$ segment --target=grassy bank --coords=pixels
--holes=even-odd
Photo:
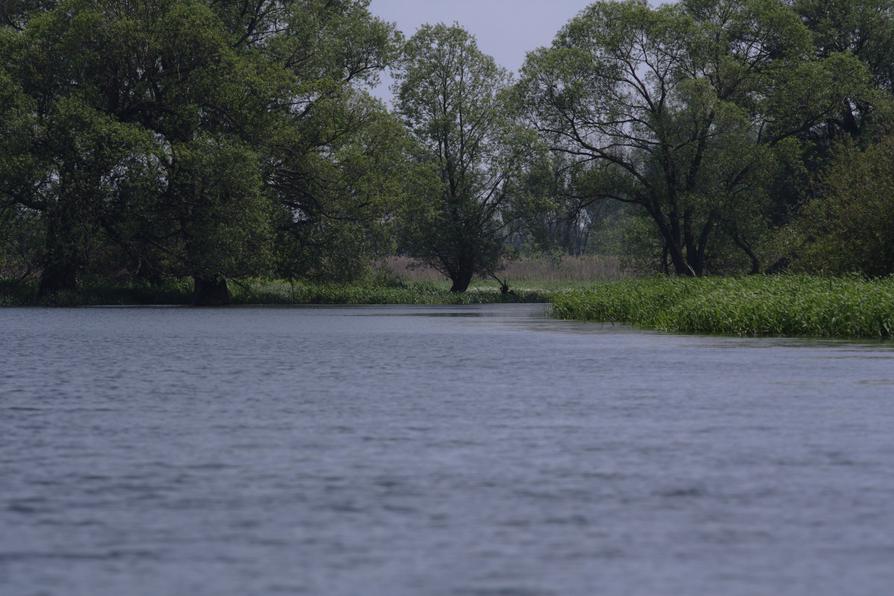
[[[527,302],[548,302],[553,293],[545,290],[519,289],[508,295],[501,294],[498,288],[487,286],[477,287],[463,294],[450,293],[446,283],[412,283],[397,285],[373,284],[320,284],[274,280],[236,280],[229,283],[233,305],[378,305],[391,304],[414,305],[452,305]],[[59,294],[47,302],[36,299],[36,287],[34,283],[20,284],[0,280],[0,306],[86,306],[109,305],[189,305],[192,301],[192,282],[188,280],[175,280],[156,285],[112,284],[101,282],[87,282],[76,292]]]
[[[676,278],[634,279],[602,283],[575,290],[581,282],[531,284],[529,288],[516,287],[510,295],[502,295],[496,285],[481,283],[465,294],[450,293],[446,283],[421,282],[397,284],[320,284],[271,280],[240,280],[230,282],[233,305],[456,305],[516,302],[554,302],[554,316],[565,319],[622,323],[669,332],[742,336],[777,336],[835,338],[894,338],[894,278],[870,281],[853,278],[831,278],[800,276],[686,279]],[[76,293],[58,295],[50,303],[37,301],[35,285],[0,281],[0,306],[187,305],[192,302],[192,283],[188,280],[173,280],[160,285],[117,285],[89,281]]]
[[[548,302],[553,293],[537,290],[514,290],[510,295],[503,295],[496,287],[476,287],[463,294],[451,293],[446,283],[411,283],[400,285],[350,284],[311,284],[299,282],[292,283],[280,281],[256,281],[248,283],[232,284],[233,304],[298,305],[389,305],[458,305],[526,302],[531,303]]]
[[[870,281],[853,278],[832,278],[801,276],[756,277],[742,278],[673,279],[669,278],[632,280],[608,283],[586,290],[559,293],[554,298],[554,316],[565,319],[627,323],[641,327],[671,332],[741,336],[776,336],[838,338],[870,338],[889,339],[894,337],[894,278]]]

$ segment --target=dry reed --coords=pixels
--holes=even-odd
[[[548,283],[612,281],[627,278],[619,258],[610,256],[564,256],[557,258],[540,257],[536,258],[526,258],[509,261],[498,275],[512,283]],[[397,277],[409,283],[427,282],[432,283],[444,281],[444,276],[432,268],[419,263],[407,257],[391,257],[384,260],[381,266]]]

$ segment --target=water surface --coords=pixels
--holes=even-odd
[[[890,345],[665,336],[618,327],[550,321],[538,305],[454,308],[160,309],[0,309],[0,594],[93,596],[297,594],[346,595],[754,595],[876,595],[890,593],[894,582],[894,355]]]

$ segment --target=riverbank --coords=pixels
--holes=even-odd
[[[451,293],[446,283],[366,284],[321,284],[275,280],[230,280],[229,285],[233,305],[311,305],[320,304],[343,305],[457,305],[507,303],[548,303],[555,292],[547,289],[515,289],[504,295],[497,286],[484,283],[463,294]],[[191,280],[176,280],[158,284],[126,284],[86,283],[76,292],[61,293],[48,300],[37,299],[36,285],[0,281],[0,306],[34,306],[167,305],[190,305],[193,299],[193,289]]]
[[[600,322],[617,322],[660,331],[711,335],[885,339],[894,338],[894,278],[868,281],[857,278],[834,278],[803,276],[742,277],[738,278],[656,278],[601,282],[594,285],[545,283],[514,287],[510,294],[502,294],[497,284],[483,281],[464,294],[450,293],[447,283],[357,284],[321,284],[272,280],[231,280],[232,305],[456,305],[553,302],[553,316],[561,319]],[[113,285],[105,283],[85,283],[79,292],[60,294],[50,301],[37,300],[34,284],[16,284],[0,281],[0,306],[190,305],[193,297],[190,280],[177,280],[158,285]]]
[[[557,293],[554,297],[554,316],[564,319],[603,322],[617,322],[660,331],[711,335],[886,339],[894,338],[894,278],[868,281],[857,278],[834,278],[804,276],[744,277],[695,279],[663,278],[633,280],[605,283],[588,289]]]

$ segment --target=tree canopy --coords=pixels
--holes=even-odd
[[[866,70],[852,55],[836,53],[822,59],[811,55],[810,34],[797,15],[778,2],[759,0],[735,2],[720,0],[695,0],[653,9],[644,2],[597,2],[563,28],[552,47],[532,52],[523,70],[517,95],[529,122],[553,148],[593,171],[603,181],[589,190],[594,196],[639,205],[651,219],[677,275],[703,275],[709,268],[712,246],[726,238],[750,253],[759,236],[777,152],[788,150],[788,141],[823,124],[833,112],[865,88]]]
[[[532,50],[517,79],[480,50],[474,37],[458,25],[425,25],[408,38],[372,14],[366,0],[9,0],[0,6],[0,276],[33,281],[42,297],[72,291],[91,276],[152,285],[168,278],[192,278],[197,304],[227,303],[229,279],[260,276],[348,281],[363,275],[374,258],[400,253],[436,267],[461,292],[477,277],[494,274],[508,252],[550,250],[576,254],[607,249],[676,275],[777,271],[788,267],[881,275],[894,273],[889,239],[878,224],[887,221],[888,157],[894,119],[894,0],[684,0],[654,8],[642,0],[598,0],[559,30],[551,46]],[[369,94],[389,67],[394,80],[391,108]]]
[[[273,271],[276,231],[293,243],[336,241],[347,194],[357,203],[381,203],[365,195],[376,192],[356,185],[363,176],[352,176],[353,184],[330,188],[329,179],[344,179],[362,145],[369,160],[370,138],[388,117],[384,110],[363,91],[395,54],[399,38],[390,26],[372,17],[364,1],[227,2],[180,0],[111,2],[68,0],[57,3],[17,3],[7,8],[3,41],[4,75],[17,101],[10,139],[25,149],[26,161],[4,151],[8,182],[18,185],[6,192],[7,204],[39,212],[46,225],[41,284],[43,295],[76,287],[78,275],[97,262],[96,252],[104,244],[118,247],[117,265],[142,276],[185,275],[195,278],[198,302],[226,302],[226,278]],[[352,217],[367,222],[373,216],[352,211]],[[322,237],[304,231],[328,228]],[[375,151],[391,151],[389,144],[378,144]],[[288,235],[282,228],[303,228]]]
[[[506,95],[511,79],[509,73],[480,51],[474,38],[458,26],[424,26],[408,41],[397,69],[395,86],[398,112],[418,147],[419,159],[437,174],[437,187],[409,207],[405,237],[411,252],[431,264],[451,279],[453,291],[461,292],[467,289],[474,275],[493,273],[497,267],[509,229],[506,206],[511,198],[512,181],[517,174],[527,149],[509,114]]]

